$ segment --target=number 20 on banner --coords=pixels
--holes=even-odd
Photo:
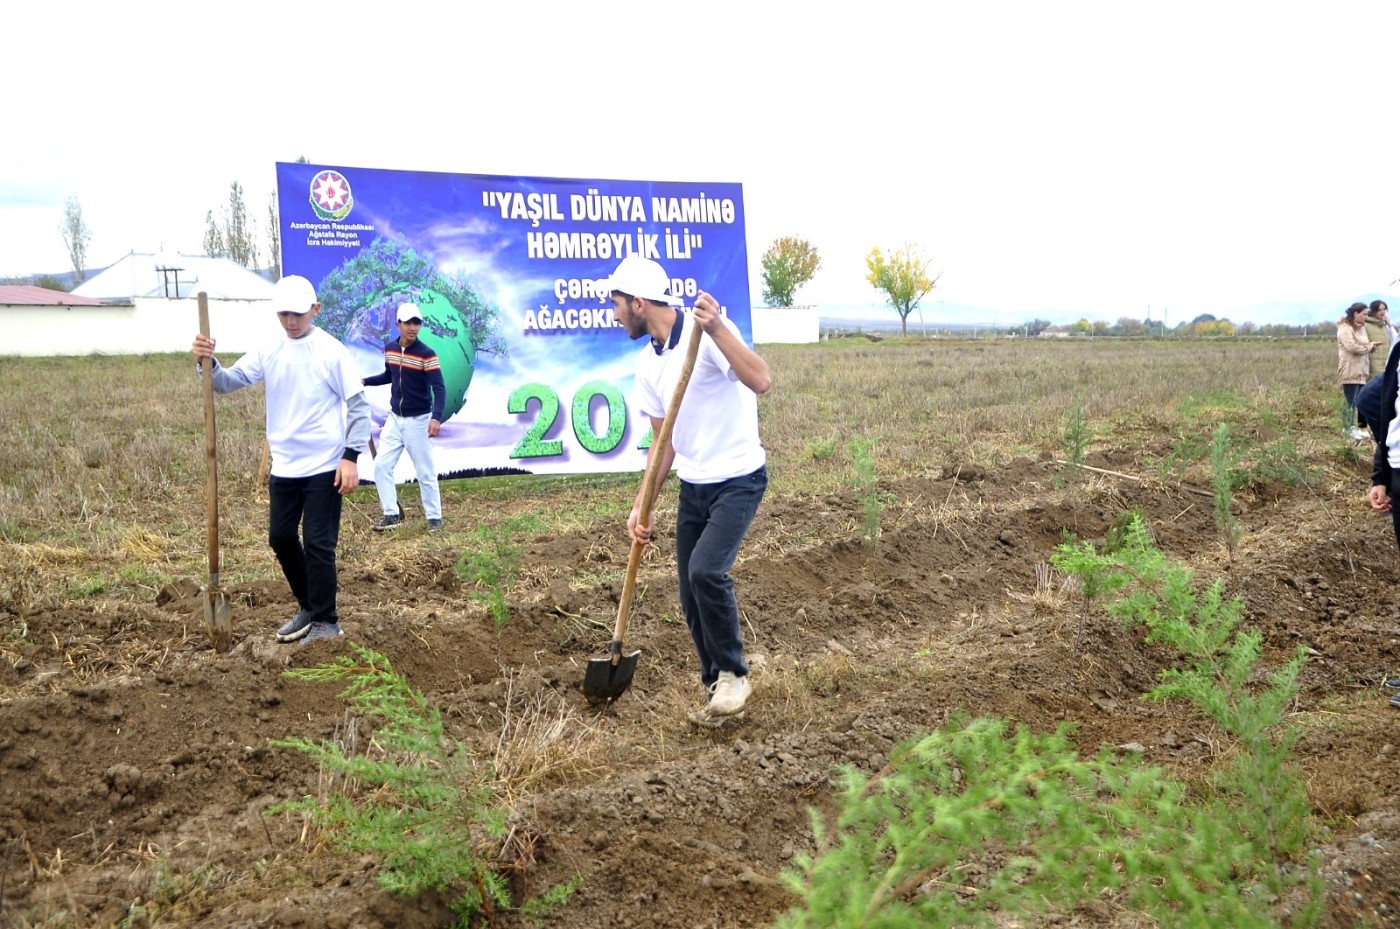
[[[571,406],[570,422],[575,436],[582,447],[589,452],[600,455],[612,452],[621,442],[627,423],[627,407],[621,391],[611,383],[595,380],[582,385],[574,395]],[[561,404],[555,389],[539,383],[529,383],[514,390],[508,400],[508,412],[512,414],[527,413],[532,399],[539,404],[535,419],[509,456],[513,459],[559,456],[563,451],[563,441],[545,438],[554,428],[560,413]],[[595,430],[589,413],[594,399],[600,396],[607,402],[607,415],[604,432],[600,434]],[[638,449],[649,448],[652,437],[649,428]]]

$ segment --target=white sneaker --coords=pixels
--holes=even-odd
[[[1350,436],[1353,440],[1362,441],[1370,438],[1371,437],[1369,432],[1358,427],[1353,427],[1350,431]]]
[[[696,725],[708,728],[718,728],[732,720],[742,720],[745,714],[742,712],[727,716],[718,716],[710,715],[706,706],[687,713],[687,717],[690,722]]]
[[[705,708],[706,715],[713,717],[723,717],[735,715],[743,710],[751,693],[751,686],[747,676],[737,676],[729,672],[720,672],[712,691],[710,700]]]

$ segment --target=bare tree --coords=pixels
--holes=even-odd
[[[225,248],[222,230],[214,217],[212,210],[206,212],[206,229],[204,234],[203,243],[205,254],[209,257],[222,257],[225,253]]]
[[[242,187],[238,182],[233,181],[230,188],[229,207],[225,215],[224,238],[229,258],[248,268],[255,268],[257,261],[257,250],[252,226],[249,220]]]
[[[85,279],[85,267],[88,243],[91,237],[91,233],[82,216],[82,208],[76,196],[69,196],[65,204],[63,221],[59,226],[74,269],[76,283],[82,283]]]
[[[223,255],[248,268],[256,268],[258,258],[255,231],[249,219],[241,184],[235,181],[230,184],[229,205],[223,211],[221,217],[216,218],[212,210],[207,212],[204,245],[206,254],[212,257]]]
[[[274,282],[280,279],[281,275],[280,228],[278,209],[277,194],[275,190],[269,195],[268,210],[268,225],[271,277]]]

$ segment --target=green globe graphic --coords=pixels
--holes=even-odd
[[[317,289],[323,305],[317,323],[343,343],[378,350],[395,334],[397,307],[404,303],[416,304],[424,321],[418,337],[438,355],[446,391],[443,422],[462,410],[473,374],[476,351],[503,354],[506,347],[495,327],[499,309],[482,299],[475,286],[460,272],[450,276],[439,271],[430,257],[402,243],[377,236],[370,246],[346,260],[323,278]]]

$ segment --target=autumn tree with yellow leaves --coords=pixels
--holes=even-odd
[[[907,320],[925,295],[934,288],[941,274],[930,276],[933,260],[923,256],[918,246],[907,243],[903,249],[882,252],[878,247],[871,250],[866,260],[869,273],[866,278],[872,286],[886,294],[888,301],[901,318],[901,335],[907,335]]]
[[[763,298],[765,305],[773,307],[792,307],[796,290],[812,279],[820,266],[820,258],[814,246],[806,240],[792,236],[784,236],[775,240],[762,257],[763,281]]]

